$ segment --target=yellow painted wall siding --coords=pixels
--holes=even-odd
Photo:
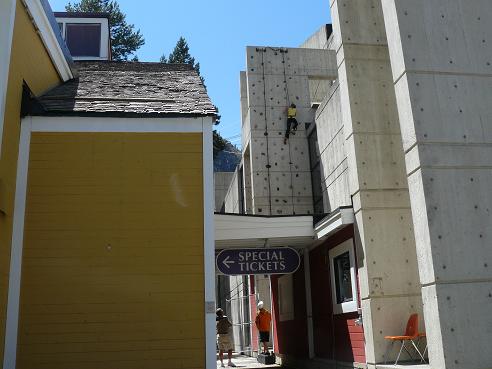
[[[0,214],[0,345],[0,361],[3,357],[8,280],[11,243],[16,174],[20,128],[20,114],[23,79],[27,83],[35,94],[39,94],[60,83],[60,79],[42,42],[35,30],[25,9],[20,0],[18,0],[16,6],[16,12],[13,35],[4,124],[2,151],[0,163],[0,208],[4,212]]]
[[[205,363],[204,308],[202,135],[197,133],[169,133],[147,134],[123,133],[33,133],[31,141],[21,294],[21,305],[18,354],[18,368],[83,369],[203,368]]]

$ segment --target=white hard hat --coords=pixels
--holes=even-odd
[[[259,301],[258,306],[259,309],[262,309],[264,304],[263,301]]]

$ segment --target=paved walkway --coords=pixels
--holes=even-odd
[[[256,358],[251,357],[243,355],[235,354],[234,352],[233,356],[232,361],[236,366],[238,368],[246,369],[263,368],[280,368],[280,365],[264,365],[258,362]],[[224,356],[224,362],[225,368],[231,368],[227,366],[228,358],[226,353]],[[217,360],[217,368],[221,368],[219,359]],[[216,358],[218,359],[218,354]]]
[[[387,364],[377,364],[377,369],[431,369],[429,365],[427,364],[418,364],[406,363],[402,363],[397,365]]]

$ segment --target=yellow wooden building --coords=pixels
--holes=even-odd
[[[91,62],[71,63],[52,28],[48,28],[50,15],[42,0],[13,3],[11,18],[10,56],[7,71],[8,86],[4,95],[2,155],[0,161],[1,196],[0,237],[0,347],[4,369],[61,368],[115,369],[136,368],[215,368],[214,243],[213,226],[212,129],[215,111],[196,72],[190,66],[155,63]],[[51,44],[43,38],[43,32],[51,37]],[[37,23],[45,20],[45,30]]]
[[[53,17],[49,18],[49,9],[44,2],[36,1],[4,0],[0,4],[0,196],[0,356],[6,368],[7,357],[4,353],[4,349],[9,343],[5,336],[7,330],[11,331],[15,325],[12,321],[7,322],[7,304],[8,298],[12,302],[16,293],[9,289],[9,281],[15,285],[14,279],[10,278],[11,266],[11,256],[14,221],[14,207],[16,192],[17,164],[21,122],[21,109],[24,86],[28,87],[36,96],[73,77],[70,67],[70,58],[49,21],[54,21]],[[10,313],[14,313],[15,305],[11,305]],[[7,348],[13,350],[15,346]]]

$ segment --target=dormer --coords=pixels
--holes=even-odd
[[[56,12],[54,13],[62,35],[74,60],[111,60],[110,38],[109,17],[108,13],[69,12],[68,12]]]

